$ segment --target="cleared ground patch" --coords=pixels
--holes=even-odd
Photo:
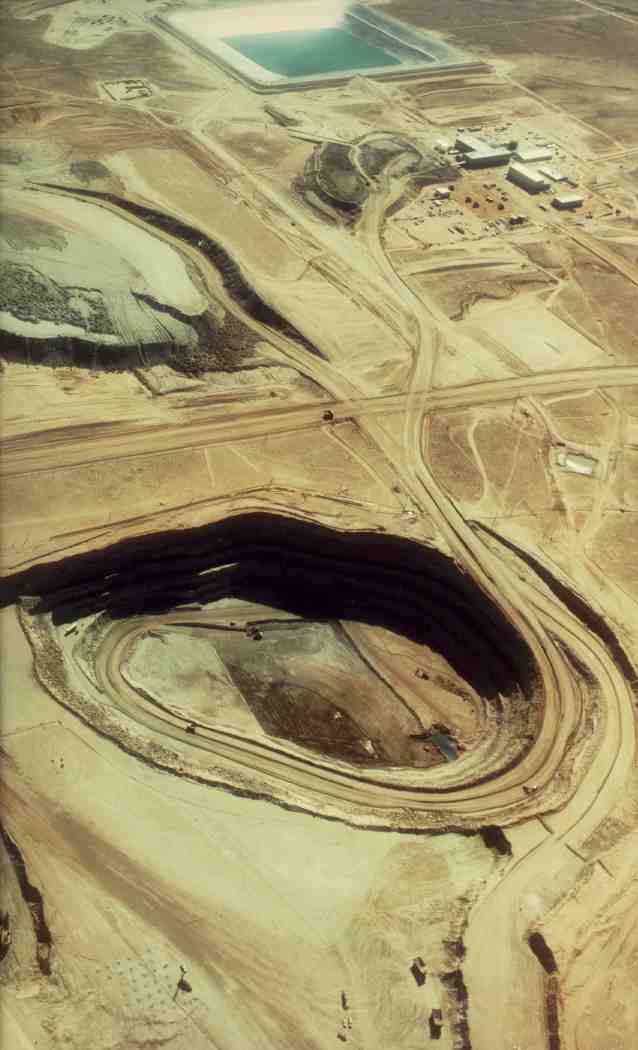
[[[550,16],[578,14],[582,11],[581,5],[573,0],[559,0],[558,4],[549,0],[478,0],[470,8],[464,0],[453,0],[449,3],[444,0],[432,0],[426,7],[417,0],[392,0],[391,9],[394,16],[410,24],[424,28],[429,26],[445,31],[460,26],[480,26],[491,23],[500,24],[504,22],[533,20]]]
[[[638,84],[638,76],[634,60],[638,47],[638,23],[595,13],[579,5],[579,12],[571,15],[527,21],[515,19],[486,26],[478,19],[471,29],[448,27],[447,32],[454,43],[473,51],[486,61],[492,59],[504,63],[511,76],[542,100],[558,107],[609,137],[607,149],[616,141],[627,146],[638,142],[638,116],[630,103]],[[605,146],[602,141],[596,148],[601,152]]]

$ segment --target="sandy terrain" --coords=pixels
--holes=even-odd
[[[638,645],[638,362],[633,329],[638,266],[635,58],[638,12],[632,2],[385,0],[381,11],[469,53],[472,67],[260,94],[161,28],[162,0],[29,0],[3,9],[0,133],[0,359],[2,367],[1,721],[0,984],[3,1038],[17,1050],[135,1050],[166,1045],[181,1050],[318,1050],[342,1044],[372,1050],[626,1050],[636,1044],[638,792],[635,770]],[[472,169],[454,146],[462,131],[514,149],[544,150],[549,189],[533,194],[508,179],[508,164]],[[555,194],[582,196],[574,211],[552,206]]]

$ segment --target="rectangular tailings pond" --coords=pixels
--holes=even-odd
[[[416,31],[374,9],[359,5],[346,8],[333,3],[319,4],[311,1],[301,4],[294,2],[243,6],[210,4],[195,8],[171,8],[153,17],[153,21],[191,47],[239,77],[258,91],[316,84],[327,80],[346,79],[360,72],[381,76],[412,75],[421,70],[468,68],[467,56],[442,41]]]
[[[279,32],[270,34],[242,35],[224,38],[225,43],[263,68],[273,73],[289,77],[311,76],[350,69],[359,70],[391,65],[400,65],[400,59],[354,36],[344,28],[328,28],[307,31]]]

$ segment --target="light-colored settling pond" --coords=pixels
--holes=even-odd
[[[197,8],[172,8],[154,17],[155,22],[195,50],[221,65],[257,89],[279,88],[350,77],[359,72],[381,76],[415,72],[437,68],[461,68],[469,63],[467,57],[441,41],[412,29],[374,9],[362,5],[318,4],[312,1],[301,4],[294,2],[256,6],[208,4]]]

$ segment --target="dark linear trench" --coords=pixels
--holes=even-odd
[[[456,1017],[452,1025],[454,1036],[454,1046],[460,1050],[472,1050],[471,1038],[468,1017],[469,999],[467,987],[464,980],[462,969],[460,967],[454,970],[442,973],[441,979],[456,1007]]]
[[[543,581],[564,606],[603,642],[634,693],[638,698],[638,674],[615,634],[605,619],[574,591],[550,573],[539,560],[528,552],[518,547],[498,533],[479,522],[471,522],[472,526],[488,534],[526,563]]]
[[[104,201],[141,219],[152,227],[167,233],[185,242],[205,255],[219,273],[224,287],[231,299],[255,321],[299,344],[316,356],[323,357],[318,348],[293,325],[262,299],[244,277],[239,265],[225,248],[201,231],[173,216],[119,197],[115,194],[79,188],[72,188],[50,183],[37,183],[38,186],[75,196]]]
[[[553,952],[540,932],[534,931],[526,938],[530,949],[544,970],[545,1004],[546,1023],[548,1038],[548,1050],[561,1050],[561,1041],[559,1023],[559,1012],[560,992],[557,963]]]
[[[6,849],[15,873],[23,899],[27,905],[33,925],[36,941],[36,960],[41,973],[48,977],[51,973],[51,957],[53,945],[53,939],[45,918],[44,905],[42,895],[38,889],[30,882],[24,859],[20,849],[0,822],[0,835]]]

